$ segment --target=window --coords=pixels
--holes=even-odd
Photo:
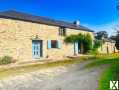
[[[59,30],[59,35],[64,36],[66,36],[66,28],[64,27],[60,27]]]
[[[61,42],[58,40],[48,40],[48,49],[53,48],[59,48],[60,50],[61,46]]]
[[[58,44],[59,43],[55,40],[51,40],[51,48],[57,48]]]

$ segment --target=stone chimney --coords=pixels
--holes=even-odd
[[[81,21],[78,20],[74,21],[74,24],[77,26],[81,25],[80,24],[80,22]]]

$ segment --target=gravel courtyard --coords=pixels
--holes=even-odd
[[[74,65],[69,65],[65,67],[50,68],[50,69],[41,70],[29,73],[23,75],[13,76],[15,77],[10,77],[6,79],[2,80],[0,80],[0,90],[98,90],[98,80],[100,75],[104,69],[101,69],[104,67],[89,69],[83,69],[84,65],[88,63],[89,62],[84,62],[86,63],[82,63]]]

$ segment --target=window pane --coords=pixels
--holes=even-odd
[[[60,27],[59,30],[59,35],[64,36],[66,35],[66,28],[64,27]]]
[[[53,48],[57,48],[57,41],[55,40],[51,40],[51,47]]]

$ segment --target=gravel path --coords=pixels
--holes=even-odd
[[[84,70],[83,67],[84,65],[88,63],[89,62],[84,62],[86,63],[83,63],[75,65],[69,65],[65,67],[60,67],[49,69],[37,71],[14,77],[10,77],[9,79],[4,80],[0,80],[0,90],[98,90],[98,80],[100,75],[104,69],[104,67],[97,68],[93,69],[88,69]]]

